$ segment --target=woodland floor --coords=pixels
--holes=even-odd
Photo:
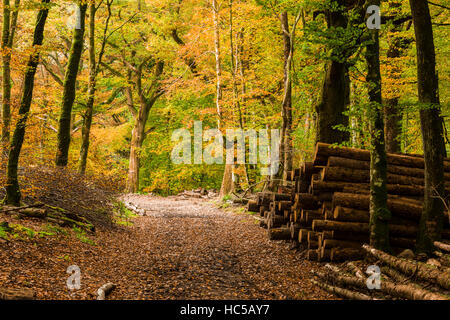
[[[306,261],[300,253],[290,249],[288,243],[268,241],[265,229],[260,228],[255,218],[243,212],[239,213],[234,209],[219,209],[211,200],[175,197],[166,198],[138,195],[131,195],[126,199],[146,211],[147,216],[133,218],[131,227],[117,226],[113,228],[98,228],[95,236],[89,236],[96,244],[85,243],[72,234],[41,237],[10,241],[0,241],[0,288],[34,288],[38,299],[95,299],[97,289],[109,281],[118,285],[108,299],[333,299],[333,297],[311,284],[311,270],[320,268],[319,264]],[[67,266],[76,264],[81,268],[81,289],[70,292],[65,284],[69,275],[66,272]],[[18,222],[2,214],[0,221]],[[30,227],[37,222],[27,221]]]

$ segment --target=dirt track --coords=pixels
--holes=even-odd
[[[210,200],[174,197],[165,198],[133,195],[126,198],[146,212],[147,216],[135,218],[131,227],[120,227],[113,230],[96,230],[95,245],[84,243],[75,237],[64,236],[37,238],[30,241],[14,241],[0,244],[0,287],[29,287],[35,289],[38,299],[95,299],[97,289],[108,281],[119,285],[108,299],[328,299],[333,297],[310,284],[311,270],[319,268],[318,264],[306,261],[299,253],[289,249],[289,243],[267,241],[266,231],[258,226],[257,221],[250,215],[229,210],[218,209]],[[81,290],[69,291],[66,285],[68,275],[66,271],[69,265],[78,265],[81,271]]]
[[[128,196],[128,200],[141,208],[145,209],[148,216],[140,218],[135,230],[141,240],[141,244],[149,253],[144,259],[148,268],[144,298],[149,299],[157,298],[182,299],[198,298],[207,299],[318,299],[329,297],[327,294],[313,287],[310,282],[310,270],[317,266],[303,259],[289,248],[288,244],[279,242],[275,243],[267,240],[265,230],[259,227],[256,220],[247,214],[238,214],[230,210],[220,210],[208,200],[192,199],[184,199],[177,197],[164,198],[143,196]],[[125,294],[124,298],[131,298]]]

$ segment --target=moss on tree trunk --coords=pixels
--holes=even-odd
[[[81,57],[83,49],[85,26],[85,19],[87,7],[87,4],[80,4],[79,24],[75,29],[73,35],[73,40],[69,56],[69,59],[65,76],[61,112],[59,120],[57,153],[56,156],[56,165],[61,166],[66,166],[68,162],[68,156],[70,141],[72,107],[76,96],[76,81]]]
[[[366,79],[369,86],[369,97],[370,105],[369,109],[371,141],[370,166],[370,221],[369,225],[370,231],[370,241],[371,245],[378,249],[385,251],[390,251],[389,238],[389,227],[388,223],[391,217],[391,214],[387,206],[387,190],[386,186],[387,174],[387,161],[384,137],[384,127],[382,107],[381,82],[379,51],[379,33],[377,29],[371,29],[369,32],[369,42],[366,47],[366,59],[368,70]],[[365,4],[369,5],[380,5],[380,0],[370,0]]]
[[[325,64],[325,76],[323,84],[320,103],[316,106],[317,117],[316,136],[316,142],[337,143],[341,143],[349,139],[348,132],[341,131],[334,128],[335,126],[340,125],[347,126],[349,122],[348,116],[343,114],[347,106],[347,101],[345,93],[349,91],[349,83],[346,79],[346,73],[347,69],[344,61],[331,60]],[[328,24],[329,28],[345,28],[348,22],[341,7],[341,9],[330,11],[327,15]],[[332,5],[344,6],[346,1],[340,0],[333,0]]]
[[[33,45],[33,51],[29,58],[24,78],[22,96],[18,113],[19,117],[12,138],[7,167],[6,200],[7,204],[19,206],[20,202],[21,196],[18,180],[18,164],[25,133],[27,119],[31,104],[34,86],[34,79],[39,61],[40,53],[39,48],[42,44],[44,36],[44,29],[48,14],[48,8],[49,0],[42,0],[41,3],[42,7],[39,12],[37,18],[34,32]]]

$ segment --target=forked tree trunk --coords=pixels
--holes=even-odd
[[[61,111],[59,120],[57,152],[56,157],[56,165],[66,167],[68,162],[68,158],[71,136],[71,123],[72,109],[76,95],[76,83],[84,42],[85,20],[87,5],[81,2],[80,6],[79,25],[80,28],[75,28],[73,35],[73,40],[66,71],[64,83]]]
[[[34,79],[39,62],[40,52],[40,46],[42,45],[44,36],[44,29],[48,14],[48,4],[51,0],[41,0],[42,7],[39,11],[36,22],[33,41],[33,52],[30,56],[25,73],[23,84],[22,96],[18,113],[19,117],[12,138],[8,161],[7,172],[6,195],[6,203],[12,205],[18,206],[20,203],[21,195],[18,180],[17,172],[19,159],[25,133],[27,120],[32,100],[34,85]]]
[[[418,80],[418,90],[419,102],[422,104],[420,112],[420,116],[424,154],[425,170],[425,189],[423,211],[421,219],[417,244],[417,251],[429,253],[433,252],[433,242],[440,240],[442,231],[444,214],[443,211],[444,207],[442,199],[446,199],[444,185],[444,174],[443,159],[446,153],[443,135],[443,120],[440,113],[440,109],[438,93],[438,80],[436,72],[435,50],[434,48],[433,33],[430,13],[427,1],[423,0],[410,0],[410,4],[414,25],[416,41]]]
[[[140,107],[138,112],[135,117],[135,121],[132,133],[129,161],[129,167],[126,191],[130,193],[135,193],[139,191],[139,176],[141,152],[142,146],[146,136],[145,127],[148,119],[149,113],[154,104],[160,95],[160,93],[154,92],[151,97],[148,99],[141,96],[140,101]],[[163,64],[158,62],[157,71],[156,70],[158,77],[162,72]]]
[[[389,221],[391,217],[391,213],[387,207],[387,190],[386,186],[387,174],[387,161],[384,137],[384,128],[382,106],[381,83],[379,52],[379,33],[377,29],[369,30],[370,38],[370,42],[366,47],[366,58],[368,70],[366,79],[369,86],[369,91],[370,111],[369,113],[371,137],[370,168],[370,244],[376,248],[385,251],[390,251],[389,238]],[[380,0],[369,0],[366,5],[380,5]]]
[[[151,109],[157,100],[164,92],[161,87],[160,82],[160,78],[164,69],[164,63],[161,61],[157,61],[154,66],[153,74],[150,77],[152,78],[151,82],[147,84],[147,90],[143,85],[143,69],[152,57],[150,56],[140,62],[137,66],[130,63],[125,60],[125,56],[123,56],[123,63],[129,68],[128,80],[131,80],[132,74],[135,74],[135,80],[134,82],[138,96],[140,105],[139,110],[135,110],[132,104],[133,98],[130,90],[128,99],[130,104],[129,106],[134,116],[134,126],[132,132],[130,151],[128,177],[127,182],[126,191],[133,194],[139,190],[139,175],[141,150],[146,134],[145,129],[149,114]]]

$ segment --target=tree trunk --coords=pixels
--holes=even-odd
[[[434,46],[432,24],[428,4],[425,0],[410,0],[410,4],[414,25],[416,41],[418,80],[418,91],[419,101],[422,105],[420,112],[420,116],[424,154],[425,170],[425,197],[417,244],[418,251],[429,253],[433,252],[434,247],[432,242],[440,240],[444,216],[443,212],[444,208],[442,200],[446,198],[444,187],[444,174],[443,159],[446,153],[443,135],[443,120],[440,114],[440,110],[438,92],[438,80],[436,72],[435,51]]]
[[[6,155],[6,152],[10,138],[10,128],[11,116],[10,112],[11,106],[11,69],[10,64],[14,37],[17,24],[20,0],[15,0],[14,10],[11,16],[10,0],[3,0],[3,29],[2,40],[3,62],[3,68],[2,73],[3,77],[2,116],[3,125],[2,126],[2,138],[1,138],[4,150],[2,154]]]
[[[379,33],[377,29],[368,30],[370,37],[369,42],[366,47],[366,59],[368,70],[366,80],[369,86],[368,90],[370,106],[370,133],[371,137],[370,170],[370,244],[376,248],[385,251],[390,251],[389,238],[389,222],[391,214],[387,206],[387,190],[386,186],[387,180],[387,161],[384,137],[384,128],[382,108],[381,81],[379,53]],[[371,0],[367,2],[368,6],[373,5],[380,6],[380,0]]]
[[[386,151],[390,153],[400,153],[401,151],[400,134],[401,136],[401,124],[402,116],[399,107],[398,102],[399,98],[389,98],[385,100],[384,110],[384,114],[385,128],[384,128],[386,140]]]
[[[96,66],[95,43],[95,20],[96,8],[95,1],[89,4],[89,76],[88,99],[86,106],[86,110],[83,117],[82,138],[82,144],[80,149],[79,170],[81,174],[85,174],[88,151],[90,139],[89,138],[92,121],[94,102],[95,104],[96,80]]]
[[[212,7],[214,27],[214,38],[216,70],[216,109],[218,117],[218,129],[222,131],[222,112],[221,108],[222,92],[221,73],[222,74],[221,64],[220,47],[220,37],[219,14],[219,5],[216,0],[212,0]],[[222,197],[230,193],[234,190],[233,171],[233,164],[225,164],[225,167],[223,176],[222,183],[219,195]]]
[[[221,125],[222,113],[220,103],[222,98],[221,69],[220,46],[219,20],[219,6],[216,0],[212,0],[212,7],[214,27],[214,45],[215,49],[214,54],[215,52],[216,84],[216,110],[218,117],[218,128],[220,131]]]
[[[322,89],[321,100],[316,107],[317,118],[316,133],[316,142],[337,143],[341,143],[349,139],[349,133],[334,129],[333,126],[340,125],[348,126],[349,118],[342,113],[346,110],[346,105],[347,101],[345,93],[349,90],[345,87],[350,84],[346,79],[346,68],[345,63],[332,60],[327,62],[325,66],[325,76]],[[347,20],[342,11],[334,11],[328,13],[328,24],[330,28],[346,28]],[[330,3],[341,6],[346,4],[344,0],[334,0]]]
[[[87,8],[87,4],[83,4],[79,3],[80,13],[79,29],[75,28],[73,35],[73,41],[69,56],[69,59],[65,76],[61,112],[59,120],[57,153],[56,156],[56,165],[66,167],[68,162],[68,155],[70,144],[71,121],[72,109],[76,95],[76,83],[79,66],[83,49],[85,25],[85,19]]]
[[[34,85],[34,79],[40,56],[40,47],[42,44],[44,36],[44,29],[48,13],[48,4],[50,0],[42,0],[42,4],[43,6],[38,13],[34,32],[33,45],[33,52],[30,56],[25,73],[23,84],[23,91],[18,114],[19,116],[12,138],[8,161],[7,170],[6,197],[6,203],[12,205],[18,206],[20,203],[21,195],[19,186],[17,173],[19,158],[24,138],[26,128],[26,124],[32,100]]]
[[[292,158],[290,155],[292,151],[291,148],[292,113],[292,86],[290,76],[290,71],[291,65],[290,61],[291,45],[291,37],[289,31],[288,13],[285,11],[280,14],[281,28],[283,36],[283,48],[284,70],[283,79],[284,93],[282,105],[282,126],[280,146],[280,164],[283,169],[279,171],[280,176],[285,174],[287,171],[292,170]]]
[[[233,28],[233,0],[229,0],[229,19],[230,53],[230,67],[232,78],[233,102],[233,107],[235,118],[237,113],[238,121],[238,125],[240,130],[244,131],[244,125],[242,112],[241,105],[239,100],[239,96],[236,77],[238,65],[238,52],[235,53],[234,43],[233,39],[234,35]],[[244,164],[242,164],[242,175],[245,180],[246,185],[249,185],[249,181],[246,163],[245,164],[246,158],[246,152],[244,148]],[[239,178],[241,181],[241,174]]]
[[[90,133],[92,122],[95,99],[96,87],[96,78],[99,71],[98,66],[101,65],[106,43],[107,34],[106,33],[108,29],[110,19],[112,14],[111,9],[111,2],[107,2],[108,16],[106,20],[106,24],[104,31],[103,40],[99,54],[98,61],[96,61],[95,38],[95,17],[97,9],[95,5],[95,0],[89,6],[89,64],[89,77],[88,100],[86,106],[86,110],[84,115],[82,131],[82,143],[80,151],[79,167],[78,169],[81,174],[85,173],[90,140]]]
[[[129,164],[127,184],[127,192],[132,193],[136,193],[139,189],[139,177],[141,149],[145,138],[145,126],[147,122],[149,112],[154,103],[156,100],[155,98],[147,103],[142,102],[138,113],[135,118],[135,123],[132,131],[132,135],[130,149]]]

